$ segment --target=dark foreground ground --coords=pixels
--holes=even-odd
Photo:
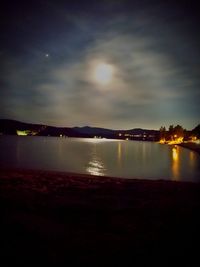
[[[0,170],[0,238],[1,242],[0,255],[0,266],[129,266],[200,266],[200,256],[199,252],[200,242],[200,184],[161,181],[127,180],[48,172],[38,171],[16,171]]]

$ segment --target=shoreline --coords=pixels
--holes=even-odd
[[[6,177],[9,179],[25,179],[27,176],[30,180],[41,179],[57,179],[60,181],[70,181],[75,183],[79,181],[83,183],[88,184],[92,183],[99,186],[103,185],[107,183],[120,184],[131,184],[140,183],[144,184],[145,183],[150,185],[158,183],[159,184],[168,184],[172,183],[189,184],[199,184],[198,182],[190,181],[186,181],[165,179],[159,178],[161,179],[156,179],[133,177],[132,178],[108,176],[100,175],[96,175],[80,173],[63,171],[51,170],[34,169],[12,168],[0,168],[0,180]]]
[[[177,144],[182,147],[190,150],[195,152],[200,155],[200,145],[196,144],[197,143],[187,142],[189,143],[185,143]]]
[[[191,142],[175,143],[172,144],[168,143],[163,143],[157,142],[157,143],[166,145],[171,146],[179,146],[195,152],[198,154],[200,154],[200,144],[198,144]]]

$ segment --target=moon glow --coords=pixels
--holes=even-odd
[[[106,63],[101,63],[97,65],[95,69],[95,78],[96,82],[97,82],[102,85],[106,85],[110,83],[112,79],[113,74],[113,70],[112,66]]]

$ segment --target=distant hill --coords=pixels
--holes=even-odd
[[[0,119],[0,135],[24,135],[47,136],[65,136],[70,137],[101,138],[123,139],[136,140],[141,140],[154,141],[158,140],[159,131],[155,130],[150,130],[138,128],[134,128],[129,130],[115,130],[103,128],[93,127],[88,126],[82,127],[57,127],[40,124],[34,124],[21,122],[14,120]]]
[[[0,133],[3,134],[8,134],[15,135],[17,134],[16,131],[19,130],[23,131],[24,130],[36,131],[36,132],[40,130],[43,126],[43,125],[38,124],[34,124],[21,122],[14,120],[4,119],[0,119]]]
[[[117,131],[109,129],[101,128],[86,126],[84,127],[75,127],[73,128],[76,132],[85,134],[94,135],[112,135]]]
[[[57,127],[40,124],[34,124],[21,122],[14,120],[0,119],[0,133],[4,135],[17,135],[18,132],[22,132],[26,133],[24,135],[48,136],[59,136],[64,135],[62,136],[77,137],[88,137],[88,136],[84,134],[78,133],[72,128],[66,127]]]

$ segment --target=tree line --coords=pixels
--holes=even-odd
[[[159,131],[160,133],[160,137],[159,135],[160,140],[167,141],[173,141],[179,139],[179,140],[182,139],[182,141],[186,141],[199,139],[200,137],[200,124],[198,124],[194,129],[190,131],[185,129],[180,125],[175,125],[177,126],[171,125],[169,126],[168,131],[165,126],[161,126]]]

